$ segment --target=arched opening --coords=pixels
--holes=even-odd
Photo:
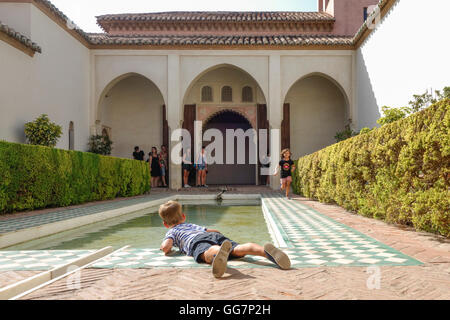
[[[72,121],[70,121],[69,126],[69,150],[73,150],[75,149],[74,132],[74,122]]]
[[[251,87],[249,86],[244,86],[242,90],[242,102],[253,102],[253,91]]]
[[[232,185],[244,185],[255,184],[256,172],[256,164],[250,164],[250,143],[254,143],[249,138],[245,138],[243,147],[245,154],[245,164],[238,164],[239,141],[236,137],[234,140],[234,157],[233,164],[227,164],[226,130],[230,129],[234,130],[241,129],[245,132],[249,129],[252,129],[252,126],[248,119],[239,113],[231,110],[224,110],[214,114],[204,123],[203,132],[209,129],[216,129],[221,132],[223,139],[223,155],[222,164],[212,164],[208,166],[207,183],[213,185],[223,184]],[[207,146],[215,141],[202,143]],[[213,152],[212,156],[217,157]]]
[[[152,146],[157,146],[159,151],[161,145],[163,144],[164,100],[160,91],[152,81],[142,75],[131,73],[112,81],[112,85],[109,85],[103,94],[99,103],[98,114],[98,124],[100,129],[98,134],[107,134],[113,143],[112,156],[127,158],[133,158],[132,154],[134,150],[134,146],[139,146],[144,151],[146,155],[150,152]]]
[[[245,131],[250,127],[256,130],[268,128],[266,100],[260,86],[250,74],[235,65],[222,64],[213,67],[201,73],[189,86],[184,96],[184,109],[183,128],[190,132],[193,152],[195,145],[206,145],[210,142],[194,141],[194,121],[202,121],[202,129],[215,128],[221,130],[241,128]],[[207,177],[207,184],[257,184],[264,179],[258,175],[257,164],[250,165],[248,161],[245,165],[233,165],[218,164],[210,167]],[[206,87],[211,87],[212,100],[206,103],[202,99],[202,90]],[[249,87],[251,91],[251,101],[242,101],[240,95],[244,87]],[[246,156],[249,152],[248,142],[246,142]],[[190,185],[195,182],[190,180]]]
[[[295,159],[314,152],[332,144],[336,142],[335,137],[336,133],[343,130],[349,119],[348,114],[348,101],[345,94],[340,86],[332,79],[320,74],[311,74],[301,79],[294,83],[286,95],[284,107],[284,121],[288,123],[286,127],[286,131],[283,135],[282,140],[288,143],[293,155]]]
[[[103,128],[102,131],[102,136],[104,137],[108,137],[109,139],[109,134],[107,129],[105,128]]]

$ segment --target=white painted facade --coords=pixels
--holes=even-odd
[[[429,87],[440,88],[446,86],[450,68],[447,57],[448,43],[445,38],[445,15],[449,8],[446,0],[433,0],[448,9],[438,11],[436,6],[426,8],[420,0],[400,0],[398,5],[358,50],[138,50],[114,49],[90,50],[32,4],[15,4],[0,2],[0,19],[31,38],[42,47],[42,53],[31,57],[0,40],[0,139],[24,143],[23,125],[43,113],[48,114],[51,120],[63,126],[63,134],[56,147],[68,149],[69,123],[74,122],[75,150],[86,150],[89,135],[98,132],[103,126],[110,129],[114,145],[113,156],[131,157],[134,145],[140,145],[147,153],[152,145],[162,144],[161,106],[166,104],[169,133],[182,126],[184,104],[199,104],[201,86],[209,83],[214,85],[215,95],[221,86],[231,83],[237,96],[242,85],[248,84],[255,88],[255,103],[266,103],[270,128],[280,129],[283,118],[283,103],[290,103],[291,147],[296,157],[313,152],[334,142],[334,135],[351,119],[355,128],[373,126],[377,119],[382,105],[398,106],[407,102],[413,93],[420,93]],[[181,188],[181,166],[171,164],[171,188]],[[224,74],[213,71],[221,68],[235,71]],[[278,178],[272,177],[272,186],[278,186]],[[410,21],[421,21],[414,26]]]
[[[394,5],[389,14],[378,25],[376,29],[356,52],[356,84],[358,112],[358,127],[374,127],[380,115],[382,106],[401,107],[407,105],[414,94],[421,94],[428,90],[438,90],[450,85],[450,43],[448,34],[449,24],[450,1],[444,0],[425,1],[421,0],[400,0]]]

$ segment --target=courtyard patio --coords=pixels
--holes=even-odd
[[[128,248],[109,257],[98,261],[80,272],[79,284],[75,289],[69,286],[66,277],[20,298],[23,299],[247,299],[450,299],[450,241],[436,235],[420,232],[352,214],[337,206],[323,204],[297,196],[290,201],[264,187],[245,187],[235,186],[228,192],[240,194],[263,194],[262,202],[267,205],[280,226],[286,245],[285,249],[292,261],[292,270],[282,271],[263,260],[246,258],[230,262],[228,270],[224,277],[218,280],[213,277],[208,266],[195,264],[191,258],[182,256],[166,257],[155,248],[143,249]],[[76,251],[38,251],[18,252],[0,251],[0,286],[4,287],[47,270],[56,265],[76,258]],[[108,207],[118,207],[154,198],[165,198],[173,193],[164,189],[154,189],[151,195],[65,208],[65,214],[89,214]],[[56,208],[26,213],[0,218],[0,227],[13,226],[18,218],[36,223],[47,223],[51,216],[56,220],[61,211]],[[179,194],[216,194],[222,187],[218,186],[207,189],[196,189],[182,190]],[[79,255],[87,254],[80,251]]]

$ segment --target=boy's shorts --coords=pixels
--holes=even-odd
[[[281,184],[288,182],[292,182],[292,178],[293,177],[289,176],[288,177],[280,179],[280,183],[283,183]]]
[[[223,235],[219,233],[215,232],[207,232],[197,235],[192,241],[192,255],[197,263],[205,262],[200,259],[200,255],[209,249],[212,245],[221,245],[225,240],[229,240],[232,244],[232,250],[239,244],[229,239]],[[230,254],[229,259],[232,258]]]

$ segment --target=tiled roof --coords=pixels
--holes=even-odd
[[[325,34],[321,35],[300,34],[296,35],[247,35],[243,34],[239,35],[138,35],[122,36],[103,33],[94,34],[85,32],[78,27],[71,24],[69,18],[48,0],[33,0],[37,4],[41,5],[51,12],[57,19],[66,24],[86,41],[87,45],[92,45],[100,47],[104,45],[150,45],[154,46],[175,45],[179,46],[200,45],[211,45],[262,46],[266,45],[285,46],[306,46],[323,45],[354,46],[368,29],[365,23],[354,37],[329,35]],[[168,12],[137,14],[114,14],[98,16],[98,21],[110,22],[121,21],[139,21],[184,22],[188,21],[197,22],[266,22],[270,21],[291,23],[300,22],[334,22],[334,17],[326,13],[320,12],[238,12],[224,11],[222,12]],[[0,31],[19,41],[36,52],[41,52],[41,48],[29,39],[0,22]],[[378,6],[382,9],[388,4],[396,2],[398,0],[380,0]]]
[[[141,36],[137,35],[129,36],[113,36],[106,34],[89,34],[91,43],[95,45],[148,45],[157,46],[174,45],[178,46],[213,45],[229,45],[233,46],[248,45],[271,45],[294,46],[329,45],[352,45],[352,37],[328,35],[282,35],[246,36],[239,35],[233,36],[207,36],[203,35],[163,36]]]
[[[17,41],[18,41],[25,46],[36,52],[42,53],[41,47],[32,41],[27,37],[4,24],[0,21],[0,32],[4,33],[5,34],[9,37]]]
[[[106,21],[160,21],[167,22],[171,21],[178,22],[194,21],[215,22],[265,22],[269,21],[286,22],[317,21],[335,21],[334,17],[329,14],[322,12],[254,12],[224,11],[210,12],[194,11],[190,12],[186,11],[179,11],[177,12],[162,12],[152,13],[130,14],[111,14],[98,16],[96,17],[99,22]]]

